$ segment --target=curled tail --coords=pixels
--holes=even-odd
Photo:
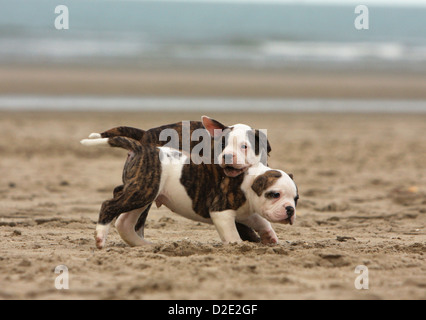
[[[125,137],[118,136],[116,137],[108,138],[88,139],[84,139],[80,141],[80,143],[86,146],[108,146],[121,148],[135,153],[139,153],[142,151],[142,147],[139,141],[135,140],[134,139]]]

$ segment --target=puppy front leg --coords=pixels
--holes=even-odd
[[[238,222],[244,223],[246,225],[254,229],[260,236],[262,244],[278,244],[278,238],[275,232],[272,227],[271,223],[262,217],[257,214],[253,214],[243,219],[239,219]]]
[[[227,244],[232,243],[240,242],[242,241],[237,230],[235,222],[236,212],[233,210],[225,210],[227,211],[215,212],[210,212],[210,216],[216,228],[223,243]]]

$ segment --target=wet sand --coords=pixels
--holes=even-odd
[[[274,225],[281,244],[274,246],[247,243],[223,246],[213,226],[194,222],[173,214],[167,208],[151,209],[144,235],[155,244],[151,247],[129,248],[112,227],[106,248],[100,251],[95,248],[93,235],[101,202],[111,197],[113,187],[120,184],[122,167],[127,154],[122,150],[84,148],[78,141],[92,132],[98,132],[121,124],[145,128],[182,120],[199,119],[200,113],[88,113],[0,112],[0,167],[0,299],[346,299],[426,299],[426,265],[424,256],[426,245],[426,115],[298,114],[209,114],[227,124],[242,122],[257,128],[266,128],[272,147],[270,165],[294,174],[301,197],[295,225]],[[59,265],[67,265],[70,274],[69,290],[56,290],[54,268]],[[357,290],[354,286],[357,265],[366,265],[369,271],[369,290]]]
[[[426,99],[426,74],[421,72],[403,72],[391,71],[375,72],[348,70],[333,71],[325,70],[266,69],[220,68],[192,68],[104,67],[89,67],[8,66],[2,65],[0,69],[0,94],[7,95],[52,95],[139,96],[198,97],[314,98],[332,98],[343,99],[347,98],[366,99]]]

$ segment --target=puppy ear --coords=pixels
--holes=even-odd
[[[258,176],[254,181],[251,188],[258,196],[261,196],[264,190],[265,190],[274,184],[276,180],[280,178],[282,176],[281,172],[274,170],[271,170],[267,171],[263,174]]]
[[[288,175],[293,181],[294,179],[294,177],[292,173],[288,173]]]
[[[202,116],[201,120],[202,120],[203,125],[210,135],[215,138],[220,136],[221,135],[223,130],[227,129],[227,127],[219,122],[213,119],[206,116]]]
[[[272,149],[270,145],[269,140],[267,140],[267,153],[269,157],[269,153],[273,150]]]
[[[265,186],[268,179],[265,174],[258,176],[254,181],[251,188],[259,197],[261,196],[263,191],[265,190]]]
[[[267,134],[263,131],[256,129],[255,130],[249,131],[248,134],[248,138],[251,144],[254,148],[255,154],[257,155],[261,154],[261,163],[267,165],[267,156],[268,158],[270,151],[271,153],[271,147],[267,138]]]

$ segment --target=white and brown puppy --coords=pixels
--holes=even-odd
[[[241,187],[248,200],[244,206],[237,210],[237,216],[236,220],[251,226],[256,230],[259,230],[251,221],[260,221],[258,215],[270,222],[288,224],[293,225],[296,218],[296,208],[299,197],[298,189],[293,179],[293,174],[288,174],[281,170],[272,169],[262,164],[257,165],[259,166],[251,167],[246,175]],[[272,243],[278,241],[274,232],[266,228],[257,232],[262,233],[268,232],[260,235],[265,239],[269,236]]]
[[[267,165],[267,158],[271,152],[271,148],[265,131],[254,129],[247,125],[243,124],[237,124],[229,126],[224,125],[218,121],[203,115],[200,121],[184,121],[176,123],[164,125],[146,130],[131,127],[123,126],[113,128],[101,133],[93,133],[89,135],[89,139],[82,140],[81,143],[88,146],[93,145],[98,145],[101,138],[111,138],[120,136],[134,139],[145,145],[148,144],[169,147],[192,155],[191,160],[197,160],[197,155],[193,154],[193,151],[199,152],[201,148],[203,152],[210,151],[210,147],[205,148],[205,145],[210,143],[212,138],[223,139],[222,144],[215,150],[211,150],[215,153],[213,161],[222,167],[226,175],[231,177],[235,177],[243,173],[252,165],[256,165],[260,162]],[[204,154],[201,161],[210,160],[210,155]]]
[[[233,178],[227,176],[213,164],[186,164],[186,155],[174,149],[141,144],[137,141],[126,137],[101,138],[98,144],[104,144],[129,150],[130,154],[123,172],[123,188],[114,194],[114,198],[103,203],[101,209],[95,235],[97,248],[104,247],[110,224],[114,218],[119,217],[116,223],[117,230],[124,241],[133,247],[149,243],[135,232],[135,226],[142,212],[154,202],[159,206],[164,205],[174,212],[193,220],[214,224],[223,242],[228,243],[241,241],[235,222],[241,222],[257,231],[264,243],[276,243],[278,240],[270,224],[266,219],[276,222],[293,223],[297,198],[297,189],[291,178],[282,172],[270,169],[261,164],[248,168],[246,174]]]

